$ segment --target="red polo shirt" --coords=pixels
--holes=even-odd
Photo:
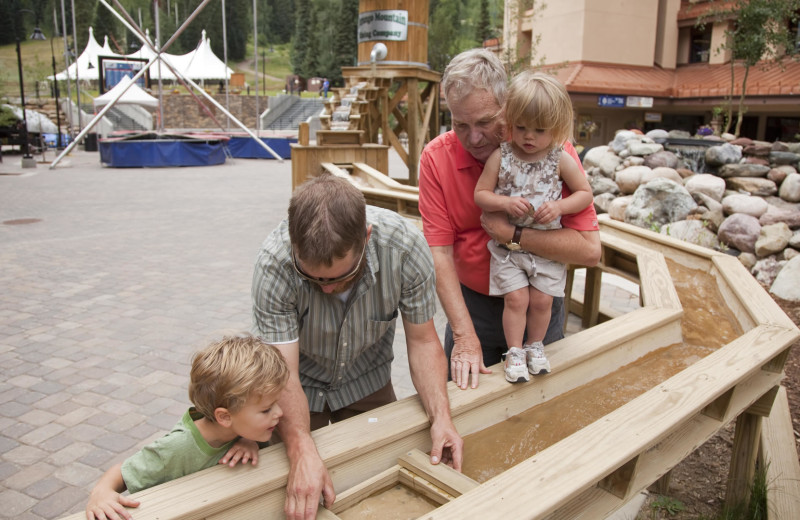
[[[420,190],[419,207],[423,222],[423,232],[430,247],[452,245],[457,276],[462,284],[477,292],[488,295],[490,255],[486,245],[489,237],[480,224],[481,209],[474,203],[474,190],[484,166],[464,149],[453,131],[440,135],[426,146],[421,155],[419,186]],[[593,203],[577,214],[562,215],[562,226],[582,231],[598,230],[597,218]],[[563,147],[575,159],[582,171],[582,165],[573,146],[568,141]],[[562,197],[567,197],[571,193],[564,182]]]

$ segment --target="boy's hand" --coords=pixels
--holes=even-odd
[[[251,461],[254,466],[258,463],[258,444],[254,441],[247,439],[239,438],[223,457],[219,460],[218,464],[226,464],[233,468],[240,460],[243,465]]]
[[[511,216],[516,217],[521,217],[525,215],[529,210],[531,206],[528,200],[524,198],[520,197],[507,197],[505,212]]]
[[[123,495],[111,489],[103,489],[95,487],[91,492],[86,509],[86,516],[87,520],[131,520],[132,516],[125,507],[135,508],[139,506],[140,502]]]
[[[542,224],[547,224],[553,221],[561,215],[561,209],[555,201],[548,201],[538,208],[534,215],[536,222]]]

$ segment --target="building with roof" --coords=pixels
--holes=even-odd
[[[543,5],[539,2],[523,1],[505,3],[504,50],[515,49],[521,56],[532,54],[532,63],[544,58],[544,67],[554,73],[566,86],[572,98],[576,114],[575,137],[579,144],[589,147],[605,144],[612,139],[615,131],[622,128],[638,128],[645,131],[655,128],[686,130],[694,134],[699,127],[712,121],[714,107],[723,105],[731,84],[731,51],[720,50],[735,19],[709,16],[703,28],[697,26],[697,20],[712,12],[722,2],[713,0],[561,0]],[[740,134],[754,139],[793,141],[800,130],[800,63],[788,56],[781,65],[751,67],[747,81],[747,108]],[[734,62],[734,113],[737,107],[744,67]],[[790,28],[797,33],[797,25]]]

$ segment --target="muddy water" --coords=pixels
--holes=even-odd
[[[465,437],[463,473],[479,482],[483,482],[517,464],[616,409],[741,335],[742,331],[732,313],[721,303],[723,299],[712,276],[668,261],[669,270],[685,313],[681,321],[683,342],[657,350],[603,378],[585,385],[528,410],[497,425]]]
[[[403,485],[398,484],[391,488],[371,496],[348,509],[337,514],[343,520],[408,520],[415,519],[435,509],[438,505]]]

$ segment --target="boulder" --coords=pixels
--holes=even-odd
[[[585,153],[582,162],[585,169],[590,168],[594,166],[598,166],[600,161],[603,156],[609,153],[609,146],[602,145],[604,146],[597,146],[590,149]]]
[[[641,141],[637,141],[632,139],[627,142],[627,148],[631,155],[636,156],[644,156],[663,151],[663,145],[656,143],[649,143]]]
[[[775,151],[769,152],[769,158],[770,162],[776,165],[797,165],[800,160],[800,154],[789,152]]]
[[[616,199],[616,197],[614,194],[606,192],[598,195],[596,193],[594,196],[593,201],[596,213],[608,213],[608,209],[612,201]]]
[[[705,163],[711,166],[715,166],[727,164],[738,163],[742,157],[742,151],[741,147],[728,143],[721,144],[723,145],[709,147],[705,152]]]
[[[702,193],[710,197],[716,201],[721,201],[724,194],[726,185],[725,180],[717,176],[710,174],[697,174],[689,177],[684,180],[684,186],[690,194]]]
[[[754,251],[757,257],[764,257],[782,252],[787,246],[792,236],[792,232],[785,223],[777,223],[761,227],[760,233],[754,247]]]
[[[609,147],[617,154],[620,154],[623,150],[627,150],[627,142],[630,140],[634,140],[638,141],[642,138],[635,133],[627,130],[621,130],[617,131],[611,143],[609,143]]]
[[[641,183],[641,179],[645,173],[649,174],[650,168],[643,166],[633,166],[616,172],[615,176],[615,180],[622,194],[630,194],[634,193]]]
[[[654,129],[647,132],[645,136],[651,139],[656,142],[660,140],[665,140],[669,137],[669,133],[665,130],[661,129]]]
[[[738,213],[749,215],[758,218],[766,212],[768,208],[768,204],[763,198],[747,195],[739,194],[735,194],[724,197],[721,202],[723,211],[726,215]]]
[[[776,183],[776,185],[780,185],[785,179],[789,174],[789,173],[781,169],[775,168],[771,168],[767,174],[766,178]]]
[[[594,195],[597,196],[603,194],[608,194],[615,195],[619,193],[620,189],[616,182],[609,178],[602,176],[594,176],[589,179],[590,186]]]
[[[755,217],[748,215],[738,213],[730,216],[723,221],[719,227],[717,234],[720,242],[743,252],[754,253],[755,248],[755,244],[760,234],[761,225]]]
[[[758,260],[752,269],[751,272],[760,283],[766,286],[771,286],[776,278],[778,273],[786,262],[779,262],[775,256],[768,256],[768,257]]]
[[[611,218],[618,221],[625,221],[625,214],[626,210],[632,199],[632,196],[628,195],[629,196],[620,196],[613,200],[608,207],[608,213]]]
[[[667,178],[672,180],[679,184],[683,184],[683,178],[679,175],[675,169],[666,167],[657,167],[647,172],[643,172],[640,183],[646,183],[656,178]]]
[[[755,164],[741,163],[734,164],[725,164],[720,167],[718,171],[719,176],[724,178],[737,177],[765,177],[770,169],[768,166]]]
[[[719,242],[715,233],[708,229],[704,222],[699,220],[684,220],[671,223],[661,227],[660,233],[690,243],[704,247],[715,249],[719,249]]]
[[[733,177],[726,180],[726,186],[731,190],[748,193],[754,195],[765,197],[777,193],[777,187],[775,183],[765,178],[747,177]]]
[[[780,198],[788,202],[794,202],[792,203],[800,202],[800,174],[796,173],[791,173],[784,179],[780,186],[780,189],[778,193]]]
[[[644,164],[649,167],[654,169],[658,167],[666,167],[674,169],[678,167],[680,159],[675,153],[667,150],[661,150],[644,157]]]
[[[762,226],[782,222],[787,224],[792,229],[796,229],[800,228],[800,208],[786,205],[780,206],[770,203],[769,202],[767,211],[758,218]]]
[[[641,185],[636,190],[625,212],[625,221],[639,227],[660,229],[661,226],[677,221],[685,219],[691,211],[697,207],[696,203],[682,185],[671,180],[663,178],[657,178],[647,183]]]

